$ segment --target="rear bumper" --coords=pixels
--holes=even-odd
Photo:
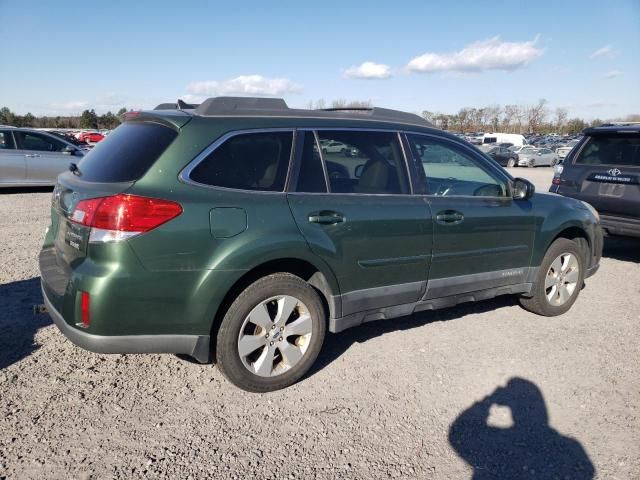
[[[640,237],[640,219],[624,217],[619,217],[604,215],[601,214],[601,224],[603,229],[608,233],[612,235],[616,235],[636,237]]]
[[[87,350],[98,353],[124,354],[131,353],[164,353],[187,354],[204,364],[210,361],[210,337],[206,335],[170,335],[166,334],[150,335],[136,335],[106,336],[87,333],[67,323],[60,313],[56,310],[47,296],[46,291],[42,288],[43,298],[49,314],[60,331],[74,344]]]

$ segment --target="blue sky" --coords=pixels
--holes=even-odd
[[[619,0],[607,2],[548,1],[504,2],[481,1],[307,2],[300,1],[246,2],[104,1],[100,2],[0,0],[0,44],[5,52],[0,67],[0,104],[22,114],[67,114],[94,107],[100,113],[122,107],[149,108],[161,102],[181,98],[196,100],[216,95],[257,94],[284,97],[290,106],[305,107],[310,100],[326,99],[371,100],[375,105],[417,112],[424,110],[452,113],[463,107],[479,107],[492,104],[529,104],[545,97],[551,108],[565,107],[571,116],[605,119],[640,112],[640,0]]]

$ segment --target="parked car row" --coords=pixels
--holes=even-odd
[[[525,145],[519,147],[502,144],[499,146],[490,146],[491,144],[478,147],[499,164],[504,167],[514,167],[521,166],[526,167],[549,166],[554,166],[559,162],[559,158],[558,154],[546,148],[536,148],[531,146]]]

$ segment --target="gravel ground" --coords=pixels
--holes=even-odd
[[[42,190],[0,192],[0,479],[57,478],[432,478],[436,479],[479,478],[587,478],[640,479],[640,365],[638,355],[640,304],[640,241],[607,238],[600,272],[589,280],[573,310],[559,318],[542,318],[524,311],[509,297],[368,325],[328,337],[315,370],[298,384],[283,391],[262,395],[245,393],[226,382],[214,366],[196,364],[172,355],[98,355],[76,348],[57,331],[47,315],[33,315],[31,306],[41,302],[36,258],[47,222],[50,191]],[[522,169],[512,173],[532,178],[542,192],[549,185],[550,169]]]

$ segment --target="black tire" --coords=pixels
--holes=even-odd
[[[535,161],[534,159],[530,159],[527,163],[527,167],[532,168],[536,167],[535,166]]]
[[[275,273],[262,278],[250,285],[239,295],[226,312],[217,335],[216,350],[218,367],[225,377],[241,389],[252,392],[267,392],[286,388],[302,378],[315,361],[321,349],[326,331],[326,313],[322,302],[316,290],[299,277],[288,273]],[[312,321],[312,329],[311,340],[301,359],[290,369],[276,376],[262,377],[250,371],[243,363],[238,348],[238,338],[245,319],[254,308],[262,302],[277,295],[290,295],[300,300],[307,308]]]
[[[563,238],[559,238],[550,245],[544,257],[538,272],[532,291],[532,297],[522,297],[519,299],[521,306],[527,310],[542,316],[555,316],[563,314],[569,310],[575,302],[584,283],[585,264],[584,253],[576,242]],[[557,258],[565,253],[569,253],[574,255],[578,261],[579,268],[577,284],[572,294],[566,302],[559,306],[552,305],[546,296],[545,281],[551,265]]]

